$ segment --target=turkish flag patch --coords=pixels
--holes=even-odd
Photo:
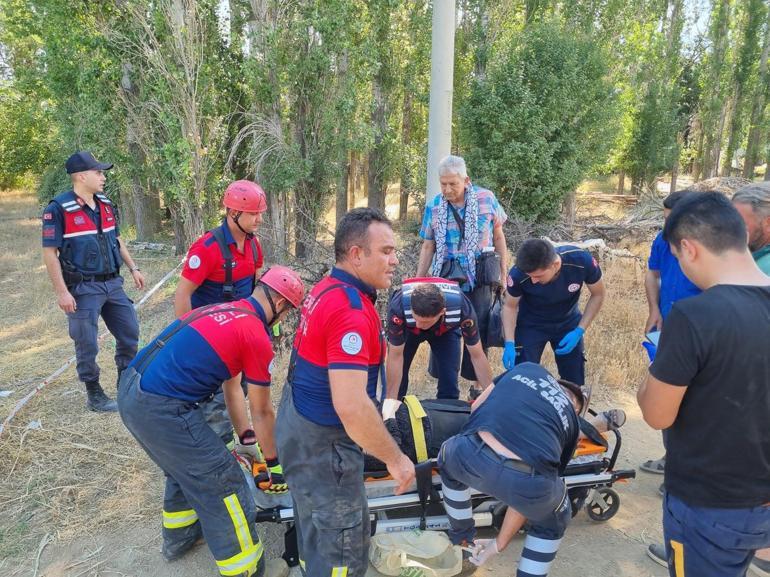
[[[53,218],[53,214],[48,212],[47,212],[43,214],[43,220],[52,220]]]
[[[400,325],[399,326],[403,324],[403,319],[396,315],[395,314],[392,318],[392,322],[396,325]]]

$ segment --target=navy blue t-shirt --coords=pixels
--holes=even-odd
[[[515,266],[510,269],[507,281],[507,292],[513,297],[520,297],[517,326],[545,328],[553,328],[569,324],[578,324],[581,315],[577,305],[583,284],[593,284],[599,281],[602,275],[599,265],[590,253],[576,247],[567,245],[555,248],[561,259],[561,268],[553,280],[546,284],[532,283],[529,275],[521,271]]]
[[[461,433],[489,432],[507,448],[515,453],[526,463],[534,467],[537,472],[544,475],[554,475],[561,472],[572,457],[578,440],[579,428],[578,418],[570,399],[550,374],[538,364],[526,362],[516,366],[496,379],[494,388],[485,401],[473,412]]]

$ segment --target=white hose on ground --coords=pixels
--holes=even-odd
[[[37,385],[24,397],[17,403],[2,423],[0,423],[0,437],[10,422],[30,400],[46,386],[60,376],[69,366],[75,362],[76,357],[72,356],[60,367]],[[144,295],[133,307],[137,310],[164,284],[172,277],[185,260],[182,260],[150,289]],[[100,342],[110,334],[106,329],[98,337],[98,342]]]

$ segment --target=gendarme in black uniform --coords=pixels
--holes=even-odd
[[[78,378],[87,386],[89,409],[101,411],[117,411],[117,405],[105,395],[100,385],[100,370],[96,360],[98,349],[98,320],[100,315],[116,341],[115,358],[118,374],[132,361],[137,351],[139,332],[138,319],[132,303],[124,291],[120,269],[123,262],[120,251],[118,223],[115,208],[107,197],[99,193],[93,195],[93,209],[71,189],[55,197],[44,210],[42,217],[42,247],[57,249],[64,282],[76,303],[76,310],[67,313],[69,333],[75,345]],[[107,170],[113,165],[98,163],[89,153],[81,152],[71,156],[66,165],[69,174],[90,170]]]

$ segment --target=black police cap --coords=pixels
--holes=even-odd
[[[112,168],[114,164],[108,163],[101,163],[95,159],[91,152],[87,151],[78,151],[70,156],[65,163],[65,166],[67,174],[71,174],[91,170],[108,170]]]

